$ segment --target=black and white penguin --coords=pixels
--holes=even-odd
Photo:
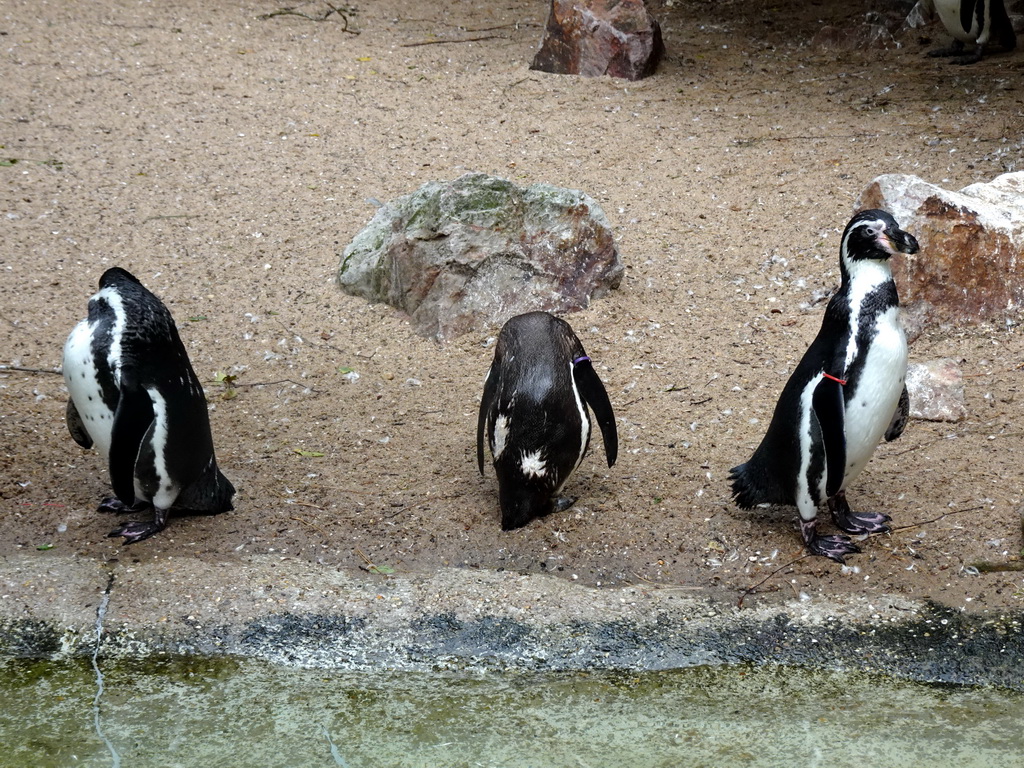
[[[956,62],[962,64],[974,63],[982,58],[986,45],[993,39],[997,40],[1006,51],[1016,48],[1016,36],[1003,0],[932,0],[944,28],[954,37],[951,47],[932,50],[927,54],[932,57],[946,57],[957,56]],[[975,48],[973,53],[962,57],[966,43],[974,44]]]
[[[484,474],[484,438],[486,433],[497,477],[503,530],[517,529],[537,517],[570,507],[575,499],[556,498],[569,476],[580,464],[588,448],[591,434],[590,406],[601,429],[608,466],[613,466],[617,456],[617,432],[612,407],[605,389],[581,343],[568,323],[545,312],[532,312],[511,318],[500,331],[493,361],[486,378],[478,419],[477,448],[479,471]]]
[[[114,497],[103,500],[99,511],[136,512],[153,507],[153,522],[128,522],[110,533],[132,543],[147,538],[166,527],[170,507],[209,514],[231,510],[234,488],[216,465],[206,400],[169,310],[126,269],[109,268],[99,280],[99,290],[89,301],[87,318],[76,325],[63,348],[63,374],[70,393],[66,421],[73,439],[84,448],[94,447],[107,459]]]
[[[866,210],[853,217],[843,232],[840,255],[841,286],[827,306],[821,328],[782,391],[767,432],[750,460],[731,470],[732,491],[738,506],[748,509],[763,503],[795,505],[799,511],[803,539],[809,552],[844,563],[844,556],[860,550],[847,536],[817,534],[817,506],[826,500],[836,525],[846,533],[861,534],[887,531],[888,515],[851,511],[845,491],[865,466],[882,437],[891,441],[901,434],[908,418],[909,403],[905,385],[908,355],[907,341],[898,316],[899,302],[889,260],[896,252],[912,254],[919,250],[915,237],[900,229],[893,217],[882,210]]]

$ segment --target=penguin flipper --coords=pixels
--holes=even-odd
[[[488,372],[481,401],[478,418],[477,441],[477,453],[478,465],[480,474],[484,475],[484,448],[486,423],[492,408],[492,404],[497,390],[499,374],[497,365],[492,364]]]
[[[831,497],[841,488],[845,475],[846,451],[845,426],[845,405],[841,381],[826,376],[816,385],[812,398],[812,407],[819,424],[825,454],[827,475],[826,486],[826,496]]]
[[[962,0],[960,3],[960,20],[961,26],[964,32],[969,34],[972,28],[977,7],[980,0]],[[983,27],[983,19],[979,18],[979,32]],[[979,17],[985,11],[983,5],[980,9]]]
[[[87,450],[93,446],[93,440],[86,429],[83,421],[73,401],[69,397],[66,410],[66,421],[69,432],[76,443]]]
[[[617,431],[613,410],[603,383],[588,358],[573,363],[573,378],[580,395],[593,411],[601,430],[603,439],[608,466],[612,467],[616,463],[618,446]]]
[[[909,397],[907,388],[904,386],[896,409],[894,413],[891,421],[884,435],[886,441],[890,442],[901,436],[909,420]]]
[[[123,385],[113,421],[109,459],[109,470],[113,489],[116,496],[128,506],[135,503],[135,470],[142,442],[154,419],[153,404],[147,392],[140,388]]]

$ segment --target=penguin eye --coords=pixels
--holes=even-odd
[[[878,228],[875,226],[869,226],[866,230],[868,235],[871,237],[877,236],[879,232]]]

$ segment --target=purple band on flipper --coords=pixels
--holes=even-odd
[[[577,364],[584,361],[590,362],[591,360],[588,356],[584,355],[577,358],[572,361],[573,365]]]

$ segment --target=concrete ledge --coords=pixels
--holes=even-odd
[[[95,649],[97,608],[109,590],[101,652],[104,657],[143,657],[160,654],[238,655],[305,667],[353,670],[465,670],[510,669],[534,671],[601,669],[643,670],[740,663],[773,663],[876,672],[919,681],[1000,686],[1024,691],[1024,615],[970,615],[929,603],[913,603],[901,597],[754,604],[742,609],[690,590],[668,587],[593,589],[551,577],[453,569],[417,576],[378,576],[346,573],[297,561],[264,556],[208,561],[177,557],[148,563],[102,565],[90,560],[41,554],[0,559],[0,656],[55,658],[93,654]]]

